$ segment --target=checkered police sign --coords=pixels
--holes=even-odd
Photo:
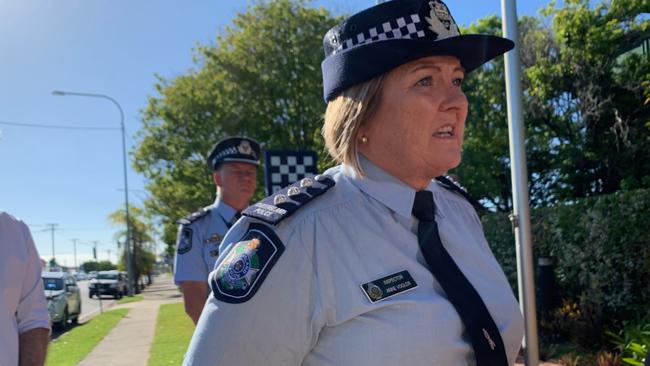
[[[312,151],[270,150],[264,151],[265,161],[265,187],[267,195],[271,195],[275,192],[305,177],[313,176],[317,174],[317,157],[316,152]]]

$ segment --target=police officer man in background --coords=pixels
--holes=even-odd
[[[256,176],[259,163],[260,147],[256,141],[245,137],[230,137],[217,143],[207,157],[207,164],[212,173],[212,177],[217,189],[216,198],[214,203],[178,221],[180,225],[177,240],[177,252],[175,260],[175,283],[180,286],[183,294],[185,310],[196,324],[208,295],[207,276],[212,270],[219,253],[218,249],[222,239],[228,230],[239,217],[242,210],[247,207],[256,188]]]

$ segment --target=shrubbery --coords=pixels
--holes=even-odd
[[[615,331],[621,329],[625,323],[642,321],[650,312],[650,190],[638,190],[594,197],[561,205],[531,211],[531,228],[536,259],[541,256],[554,258],[557,305],[553,310],[538,314],[541,341],[554,342],[569,340],[579,345],[592,349],[602,347],[607,344],[606,330]],[[506,214],[487,213],[482,218],[486,235],[495,255],[502,265],[516,293],[516,263],[514,238],[509,220]]]

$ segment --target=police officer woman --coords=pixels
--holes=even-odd
[[[244,210],[245,217],[229,232],[222,244],[223,252],[209,278],[212,292],[200,319],[185,359],[185,365],[407,365],[411,366],[452,365],[513,365],[523,335],[523,320],[511,288],[485,240],[479,219],[463,190],[443,175],[460,163],[468,101],[462,91],[464,74],[513,48],[511,40],[485,35],[461,35],[445,4],[437,0],[394,0],[364,10],[331,29],[323,38],[326,57],[322,65],[327,108],[323,130],[327,148],[340,165],[313,179],[305,179]]]

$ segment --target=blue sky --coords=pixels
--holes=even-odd
[[[49,260],[52,255],[52,236],[45,224],[58,223],[54,236],[55,254],[60,264],[73,265],[73,238],[79,239],[76,256],[79,263],[92,257],[92,241],[98,241],[98,259],[116,261],[117,246],[113,235],[122,228],[109,225],[107,215],[124,206],[122,151],[118,109],[108,101],[94,98],[50,95],[52,90],[61,90],[107,94],[117,100],[124,109],[128,150],[135,144],[134,136],[141,126],[139,113],[146,105],[147,97],[154,94],[155,74],[171,79],[192,67],[192,49],[198,44],[210,44],[237,12],[244,10],[250,1],[204,0],[181,1],[71,0],[47,1],[23,0],[0,0],[0,208],[24,220],[30,227],[42,258]],[[500,1],[448,0],[448,5],[458,23],[466,25],[484,16],[500,13]],[[323,6],[337,14],[355,12],[375,4],[375,0],[322,0],[313,2],[313,6]],[[141,205],[146,196],[144,179],[129,167],[128,178],[131,203]],[[518,0],[518,15],[533,15],[549,2],[545,0]],[[115,129],[78,130],[18,127],[6,123],[95,127]],[[213,199],[206,196],[206,205]]]

